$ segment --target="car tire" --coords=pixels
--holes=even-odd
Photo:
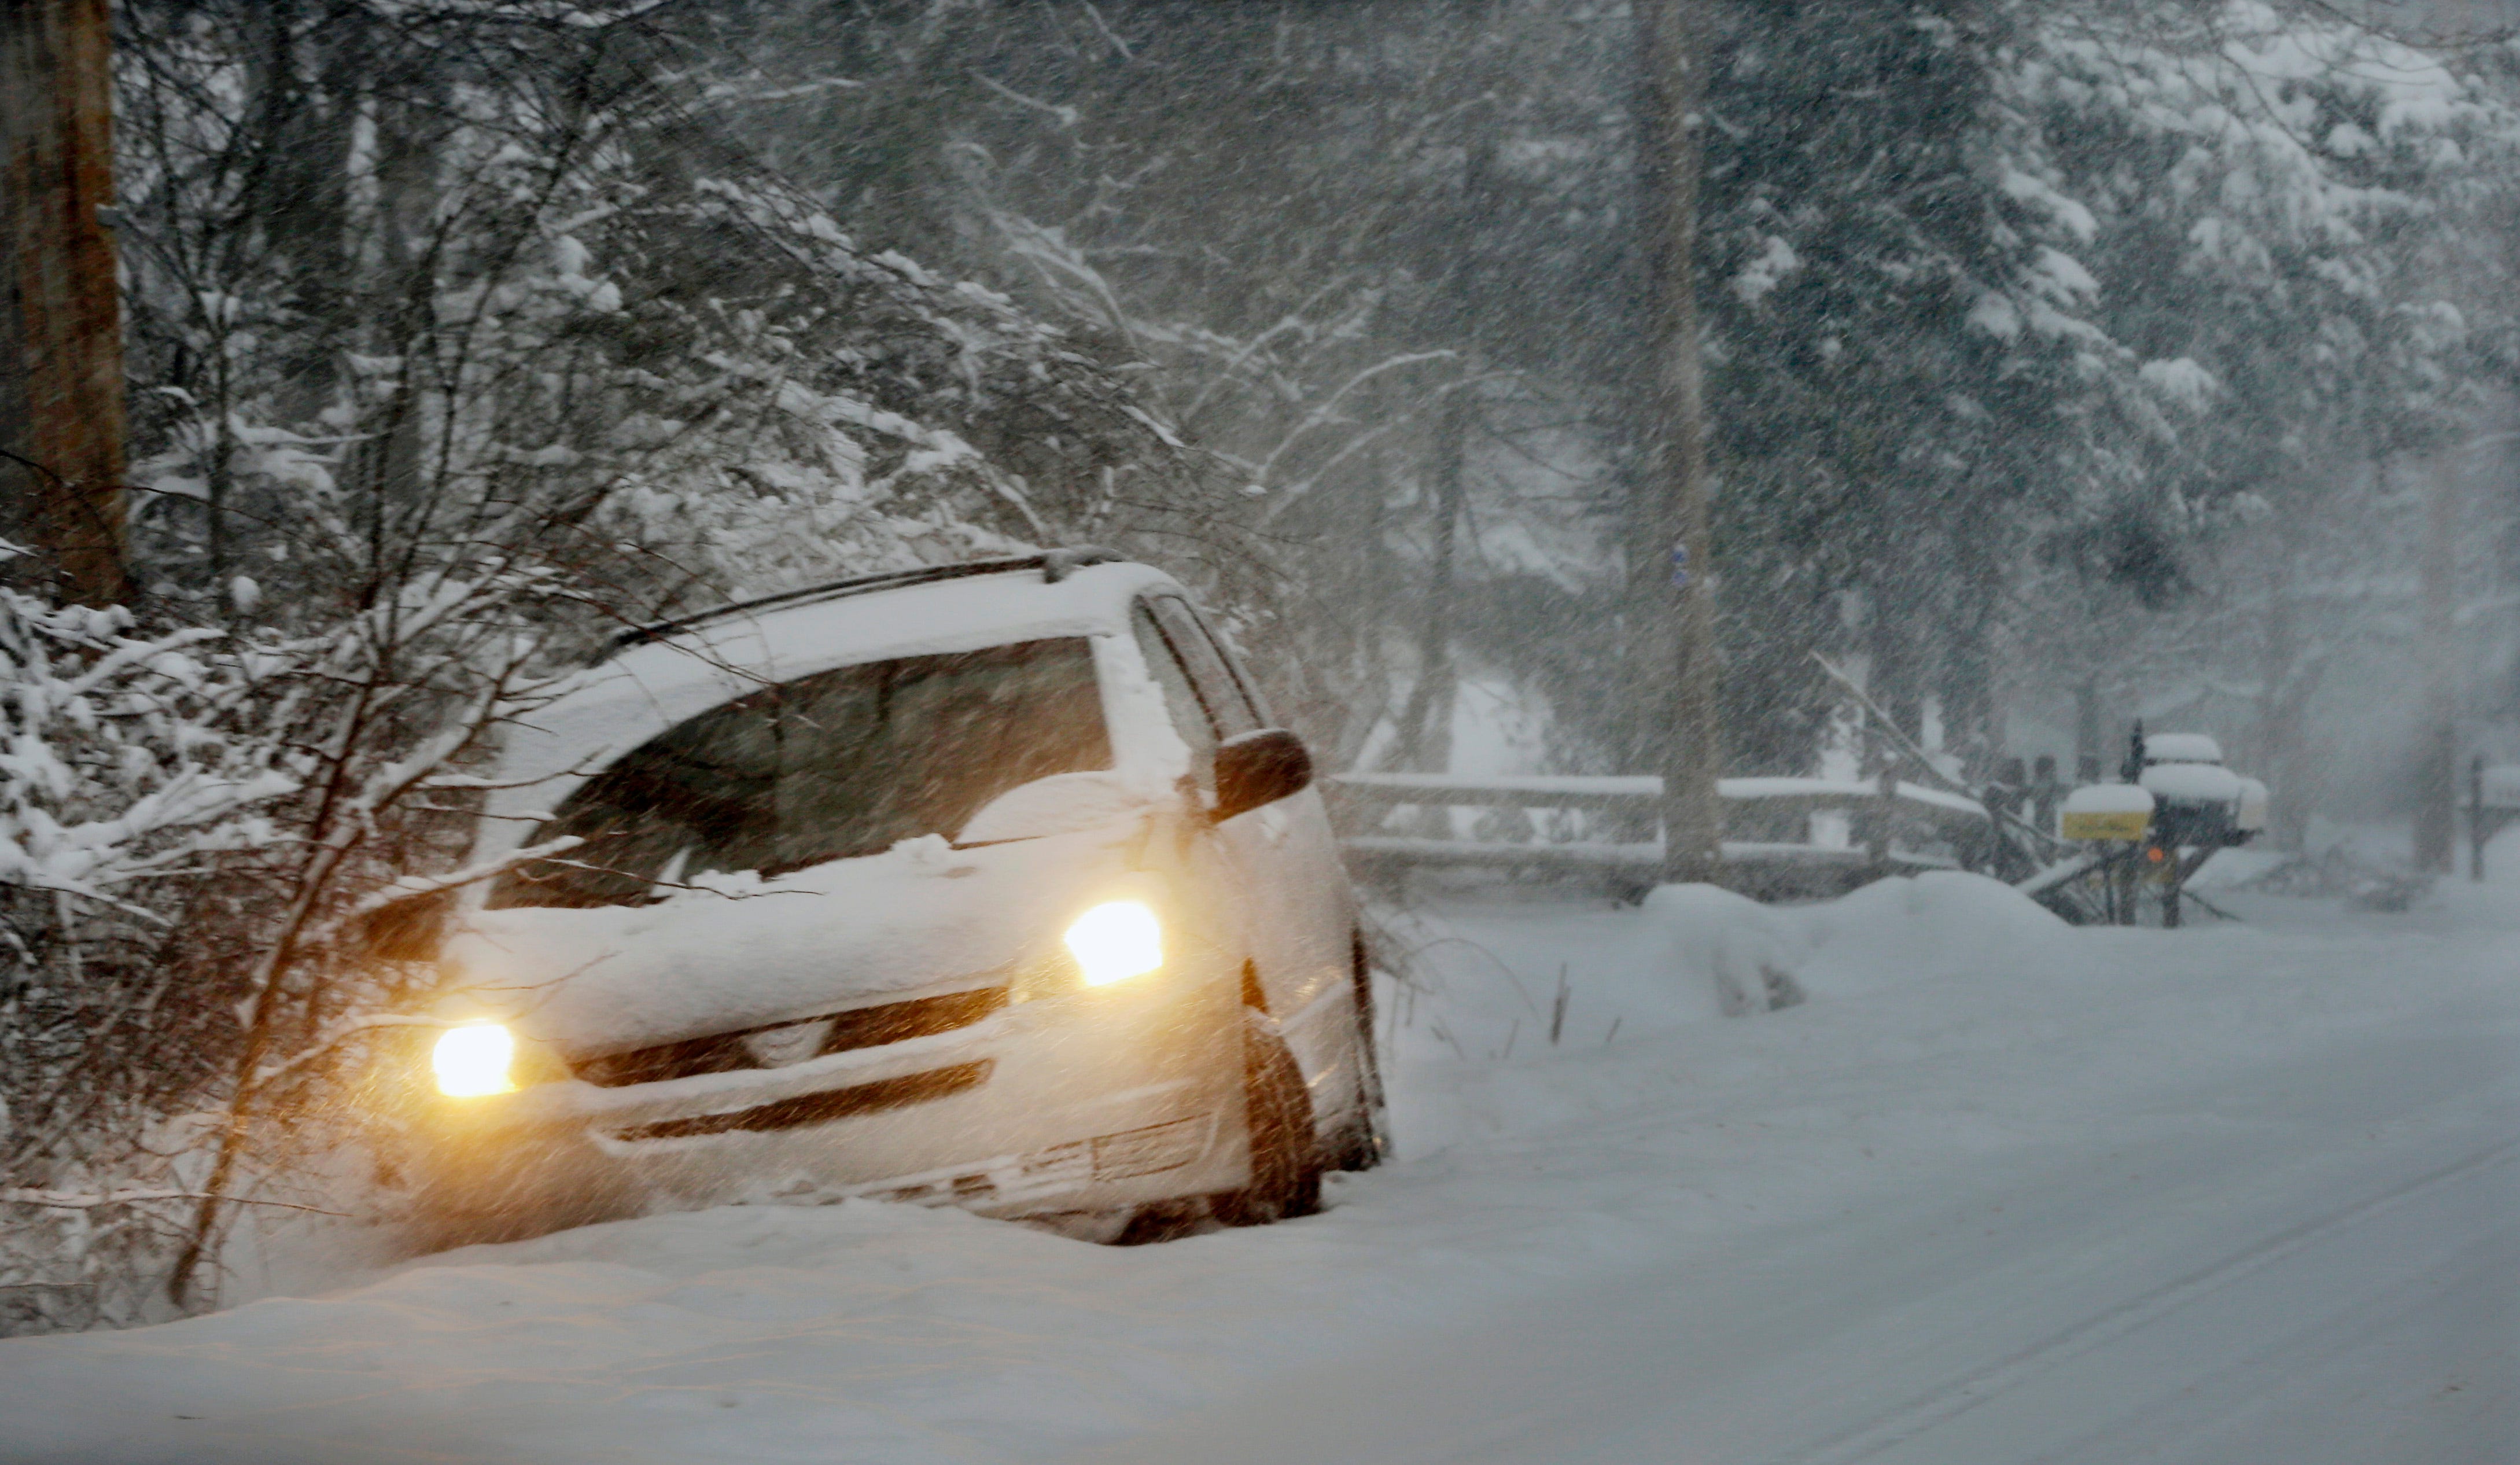
[[[1370,952],[1363,932],[1352,933],[1351,966],[1354,996],[1354,1026],[1352,1057],[1358,1071],[1358,1107],[1341,1128],[1330,1167],[1347,1171],[1363,1171],[1375,1167],[1388,1156],[1390,1148],[1388,1106],[1374,1034],[1375,1012]]]
[[[1229,1225],[1261,1225],[1319,1212],[1323,1170],[1316,1149],[1309,1093],[1295,1061],[1271,1021],[1257,1010],[1245,1007],[1243,1040],[1246,1119],[1250,1153],[1250,1181],[1246,1188],[1213,1197],[1210,1208],[1217,1220]]]

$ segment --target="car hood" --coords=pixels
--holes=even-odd
[[[719,876],[652,905],[588,908],[507,908],[472,912],[444,949],[451,1006],[500,1018],[573,1059],[809,1018],[902,998],[1001,984],[1022,964],[1054,951],[1059,935],[1096,893],[1125,877],[1139,825],[957,849],[935,836],[907,842],[884,853],[833,862],[771,879]]]

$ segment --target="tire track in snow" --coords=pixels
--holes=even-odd
[[[2438,1167],[2380,1194],[2304,1221],[2071,1325],[1868,1421],[1766,1459],[1766,1465],[1852,1465],[1880,1457],[2085,1356],[2140,1331],[2214,1294],[2335,1236],[2520,1159],[2520,1139],[2498,1144]]]

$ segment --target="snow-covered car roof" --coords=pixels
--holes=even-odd
[[[702,711],[763,686],[852,664],[911,656],[969,651],[1022,640],[1125,632],[1133,597],[1152,587],[1180,588],[1170,576],[1145,564],[1107,563],[1073,570],[1054,583],[1038,564],[1012,562],[1005,571],[716,612],[690,626],[658,628],[585,674],[579,684],[509,729],[489,813],[512,816],[550,809],[592,771],[655,735]]]

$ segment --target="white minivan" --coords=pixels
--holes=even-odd
[[[1386,1143],[1365,942],[1303,744],[1276,723],[1234,654],[1164,572],[1090,548],[867,576],[633,631],[588,679],[512,731],[491,785],[475,862],[515,861],[464,898],[438,953],[447,992],[410,1061],[414,1181],[429,1245],[519,1235],[599,1218],[750,1199],[893,1198],[1063,1221],[1107,1236],[1152,1216],[1262,1221],[1313,1210],[1324,1170],[1372,1166]]]

